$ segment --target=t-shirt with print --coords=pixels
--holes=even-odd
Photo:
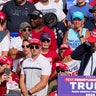
[[[19,27],[22,21],[23,22],[29,22],[30,24],[30,19],[28,15],[30,13],[32,13],[35,8],[35,6],[31,3],[27,1],[24,5],[20,6],[15,3],[15,0],[12,0],[6,3],[5,4],[2,10],[6,15],[7,19],[7,29],[11,32],[18,32],[19,31]]]

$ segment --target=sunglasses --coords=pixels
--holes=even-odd
[[[35,49],[33,48],[38,49],[39,49],[39,46],[37,45],[30,45],[30,49]]]
[[[31,29],[29,28],[27,29],[23,29],[24,32],[29,31],[30,33]]]
[[[37,16],[33,17],[30,17],[30,19],[35,20],[39,18],[40,17],[35,17]]]
[[[40,40],[43,42],[47,41],[49,44],[50,40],[48,39],[44,39]]]
[[[4,65],[2,64],[4,63],[0,63],[0,66]]]
[[[26,48],[24,47],[29,48],[30,48],[30,45],[25,45],[27,46],[23,45],[22,44],[22,48]]]
[[[60,68],[59,68],[56,70],[58,74],[60,72],[65,72],[65,70]]]

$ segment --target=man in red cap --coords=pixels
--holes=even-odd
[[[7,56],[0,58],[0,84],[1,82],[0,87],[0,96],[4,95],[2,94],[7,94],[7,91],[13,88],[9,87],[12,86],[10,85],[9,84],[10,81],[12,85],[12,83],[13,82],[14,82],[13,86],[15,87],[13,89],[17,88],[15,86],[16,83],[18,86],[19,80],[19,76],[13,72],[12,73],[13,62],[12,58],[8,56]],[[7,90],[6,91],[6,89],[7,89]]]
[[[84,43],[78,47],[77,47],[75,51],[74,50],[71,56],[72,58],[77,60],[81,60],[80,68],[78,74],[79,75],[88,75],[86,76],[90,75],[88,76],[92,75],[96,75],[96,29],[94,29],[91,34],[91,36],[87,38],[87,42]]]
[[[24,96],[47,96],[47,87],[49,86],[47,86],[49,78],[51,71],[51,65],[47,59],[41,54],[41,43],[39,39],[35,38],[33,38],[30,42],[30,47],[32,55],[33,56],[23,61],[22,66],[20,78],[20,85],[22,92]]]

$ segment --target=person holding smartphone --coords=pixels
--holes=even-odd
[[[17,88],[17,86],[15,86],[17,84],[18,85],[19,82],[19,76],[13,72],[12,73],[13,61],[11,57],[7,56],[0,58],[0,82],[1,84],[0,84],[0,96],[3,96],[3,94],[7,94],[8,90],[10,89],[10,86],[12,86],[15,87],[13,89]],[[8,89],[6,90],[6,89]],[[10,85],[11,84],[11,85]]]

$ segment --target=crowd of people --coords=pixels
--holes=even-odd
[[[95,76],[96,74],[96,63],[95,65],[96,59],[96,8],[96,4],[95,0],[94,1],[90,3],[86,2],[86,0],[76,0],[76,4],[72,6],[67,10],[64,10],[63,5],[63,3],[67,0],[11,0],[7,0],[7,2],[3,3],[2,6],[0,5],[1,10],[0,13],[0,96],[12,96],[10,95],[17,96],[57,96],[58,86],[58,75],[71,76]]]

